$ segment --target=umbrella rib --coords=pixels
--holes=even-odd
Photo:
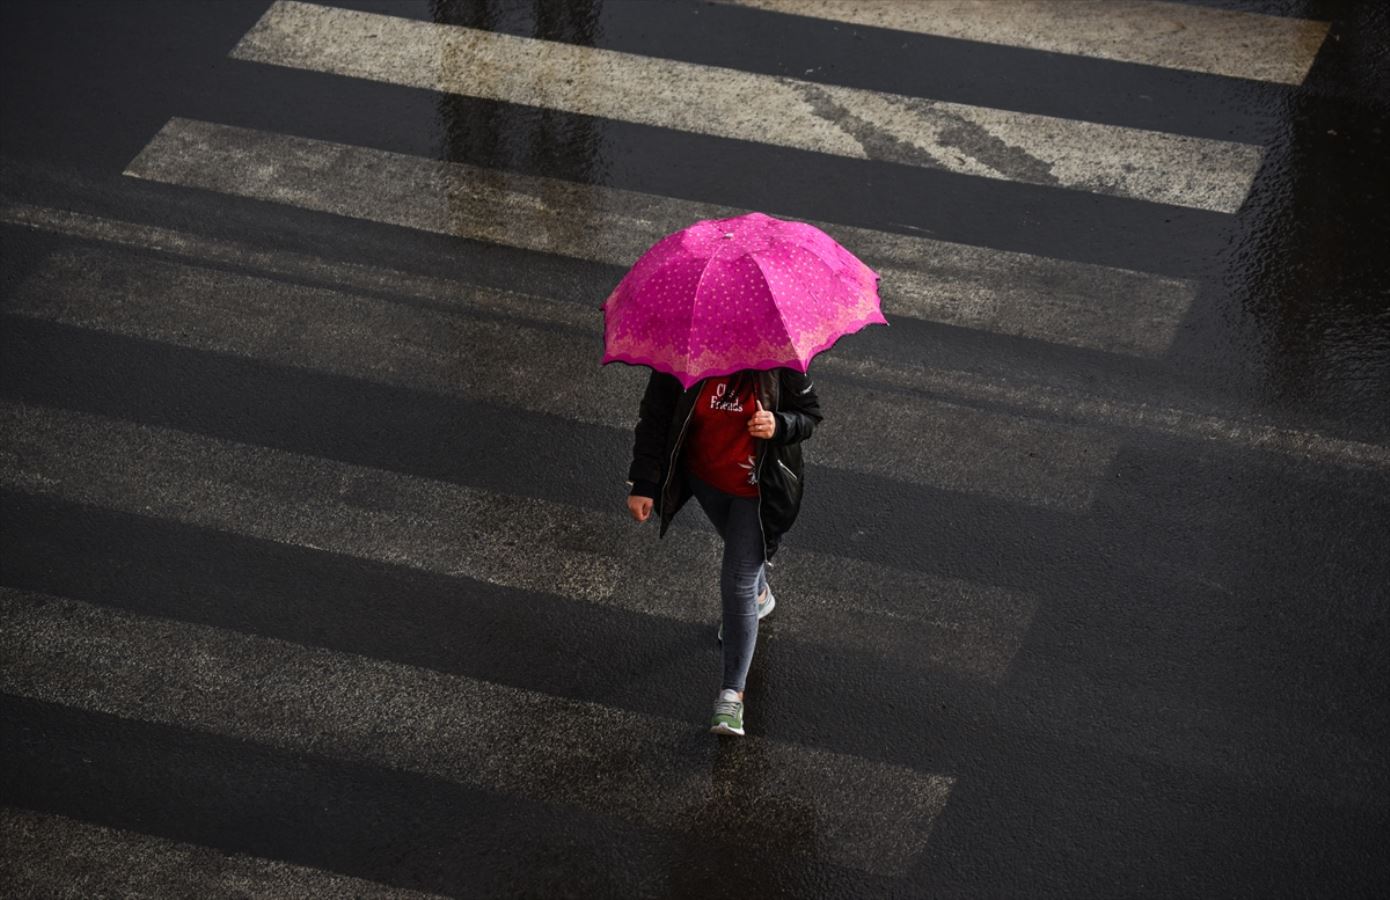
[[[784,317],[776,302],[776,298],[769,283],[768,288],[773,300],[772,306],[782,327],[788,345],[789,345],[799,361],[801,351],[797,346]],[[749,252],[748,255],[764,278],[765,284],[767,284],[767,275],[755,253]]]
[[[724,248],[726,242],[720,242],[715,251],[710,255],[702,269],[693,293],[690,314],[686,331],[686,344],[685,371],[689,373],[691,369],[691,355],[690,336],[693,326],[695,307],[699,300],[700,296],[699,292],[706,274],[715,259]]]
[[[833,308],[832,304],[827,303],[826,299],[808,284],[807,289],[815,298],[819,307],[823,309],[828,309]],[[834,271],[830,269],[822,259],[814,254],[810,254],[812,259],[818,264],[825,266],[831,277],[838,281],[839,277]]]
[[[802,251],[815,263],[824,267],[833,279],[840,280],[838,275],[827,265],[823,259],[801,244],[787,240],[779,235],[770,236],[770,241],[774,242],[791,250]],[[819,309],[824,310],[832,308],[832,304],[827,303],[825,298],[807,282],[803,286],[815,299]],[[798,356],[801,352],[801,348],[797,348]]]

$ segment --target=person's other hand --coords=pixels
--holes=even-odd
[[[640,523],[645,521],[650,517],[653,507],[653,498],[631,495],[627,499],[628,509],[635,520]]]
[[[775,432],[776,423],[773,414],[762,407],[760,400],[755,400],[758,408],[749,421],[748,430],[751,436],[762,439],[770,439]]]

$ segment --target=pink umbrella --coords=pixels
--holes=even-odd
[[[686,389],[703,378],[749,369],[793,368],[805,372],[811,359],[841,338],[872,324],[886,324],[877,293],[877,274],[822,231],[806,223],[781,220],[755,212],[731,218],[702,220],[657,242],[636,262],[603,304],[605,319],[605,351],[601,365],[616,361],[644,365],[676,376]]]

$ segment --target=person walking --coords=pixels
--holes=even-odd
[[[641,401],[629,473],[628,510],[639,523],[658,514],[663,538],[676,514],[693,495],[724,541],[720,581],[723,676],[709,730],[725,736],[745,733],[744,690],[756,640],[758,620],[773,611],[777,600],[767,582],[767,567],[798,514],[805,487],[801,447],[822,420],[818,398],[807,372],[811,359],[845,336],[875,324],[886,324],[877,290],[878,274],[816,226],[754,212],[726,218],[702,220],[660,239],[641,256],[604,301],[604,352],[601,362],[647,366],[652,370]]]
[[[703,378],[686,390],[674,376],[653,370],[640,404],[629,474],[628,510],[639,524],[657,513],[662,537],[679,511],[693,495],[724,543],[719,584],[721,602],[722,680],[710,725],[711,733],[730,735],[745,734],[745,685],[755,648],[759,621],[775,609],[776,599],[767,581],[767,567],[799,513],[805,481],[801,447],[822,420],[818,397],[809,375],[781,366],[771,371],[743,369],[729,375]]]

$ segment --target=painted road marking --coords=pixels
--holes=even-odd
[[[309,867],[170,840],[156,836],[102,826],[57,815],[0,807],[0,831],[4,832],[5,864],[4,884],[11,896],[125,897],[253,897],[271,900],[300,900],[307,897],[351,897],[366,900],[423,900],[440,896],[380,884]]]
[[[1254,452],[1275,454],[1316,464],[1390,472],[1390,448],[1248,418],[1240,419],[1129,398],[1101,395],[1063,386],[994,377],[970,372],[827,354],[817,358],[817,370],[842,378],[861,378],[966,404],[987,404],[1019,410],[1025,417],[1041,417],[1133,433],[1164,436],[1201,444],[1210,442]],[[476,311],[601,334],[601,324],[590,307],[544,297],[485,288],[450,279],[272,249],[153,226],[45,207],[13,204],[0,206],[0,222],[177,257],[197,264],[236,265],[283,278],[331,285],[345,292],[390,295],[463,311]]]
[[[413,156],[175,117],[169,121],[126,169],[127,176],[289,205],[374,222],[627,267],[660,238],[699,219],[736,215],[746,210],[427,159]],[[909,317],[1117,353],[1156,357],[1166,351],[1197,290],[1192,282],[1114,268],[987,249],[874,230],[814,222],[879,272],[885,315]]]
[[[901,0],[714,0],[723,3],[853,24],[1231,77],[1297,85],[1303,81],[1328,32],[1331,23],[1152,0],[936,0],[908,3]]]
[[[459,676],[200,625],[130,614],[67,599],[0,589],[0,647],[7,662],[0,674],[0,691],[47,702],[248,741],[281,750],[417,773],[557,806],[571,806],[673,832],[706,827],[706,811],[729,825],[729,839],[755,846],[767,824],[746,811],[759,805],[793,807],[813,820],[806,852],[841,865],[890,876],[903,875],[922,851],[955,779],[817,748],[750,736],[747,749],[767,764],[733,792],[715,782],[719,743],[700,724],[657,717]]]
[[[4,453],[0,458],[0,487],[19,491],[502,586],[713,628],[718,617],[717,580],[721,542],[711,531],[674,528],[654,555],[651,532],[638,533],[616,500],[612,511],[601,511],[131,423],[100,416],[0,401]],[[800,550],[776,561],[778,591],[797,598],[798,614],[777,622],[782,636],[807,643],[862,652],[993,681],[1002,679],[1032,619],[1037,600],[1030,594]]]
[[[648,370],[623,366],[598,367],[603,338],[595,330],[582,337],[515,321],[488,320],[259,277],[97,250],[72,249],[53,256],[6,307],[9,313],[464,398],[614,429],[629,438]],[[810,455],[816,465],[1032,505],[1075,511],[1087,509],[1114,453],[1117,437],[1082,425],[1065,425],[924,396],[908,398],[831,377],[820,392],[828,423],[818,431]]]
[[[990,108],[826,84],[286,0],[277,0],[231,53],[235,58],[716,136],[796,148],[854,159],[874,159],[995,179],[1070,189],[1231,213],[1241,206],[1261,161],[1262,149],[1251,145]]]

